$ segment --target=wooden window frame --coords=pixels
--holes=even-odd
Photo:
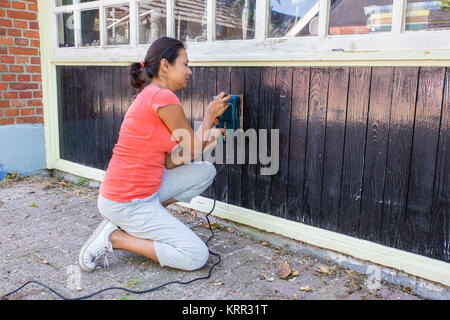
[[[219,63],[301,61],[339,61],[428,60],[449,60],[450,41],[442,41],[450,38],[450,30],[405,32],[405,20],[407,0],[393,0],[392,31],[383,33],[344,35],[328,35],[331,0],[319,0],[319,31],[317,36],[299,37],[269,38],[267,32],[269,17],[269,0],[256,0],[255,17],[255,38],[247,40],[215,40],[215,26],[216,0],[207,0],[208,16],[206,42],[186,42],[190,59],[194,63]],[[57,29],[57,13],[74,12],[74,29],[75,47],[58,47],[57,31],[52,35],[53,42],[51,60],[56,63],[89,61],[96,62],[121,62],[137,61],[143,57],[148,49],[148,44],[143,45],[138,43],[138,3],[143,0],[100,0],[84,3],[74,0],[74,4],[56,7],[56,1],[52,1],[51,9],[55,31]],[[130,44],[115,46],[106,45],[105,32],[106,25],[104,8],[127,3],[130,9]],[[80,11],[98,8],[100,13],[100,47],[80,47]],[[167,10],[166,28],[168,37],[175,37],[175,19],[174,14],[176,0],[166,0]]]

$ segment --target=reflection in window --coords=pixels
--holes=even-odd
[[[56,4],[57,8],[58,6],[71,5],[73,4],[73,0],[56,0]]]
[[[152,42],[158,38],[166,35],[166,0],[158,0],[156,1],[144,1],[139,3],[139,44],[148,44]]]
[[[254,39],[255,35],[255,20],[254,16],[256,4],[256,0],[236,0],[232,1],[226,0],[217,0],[216,11],[216,40],[223,40],[248,39]]]
[[[271,0],[270,3],[269,16],[268,37],[293,37],[317,35],[318,24],[319,0]]]
[[[367,34],[373,32],[391,32],[392,16],[392,8],[393,0],[367,0],[363,1],[359,0],[338,0],[336,1],[332,1],[332,6],[330,14],[329,33],[331,35],[363,34]]]
[[[176,0],[175,5],[175,34],[177,39],[188,42],[191,41],[195,41],[199,42],[207,40],[207,0]]]
[[[407,4],[405,29],[406,31],[427,30],[441,30],[450,29],[450,1],[427,1],[427,2],[415,0],[408,0]]]
[[[73,14],[71,13],[60,13],[62,14],[57,14],[58,34],[58,43],[59,47],[73,47],[74,45],[74,25]]]
[[[106,8],[106,17],[107,39],[107,45],[120,45],[129,44],[129,5],[121,5],[119,6]]]
[[[96,10],[89,10],[81,11],[80,16],[81,14],[81,38],[82,46],[99,46],[100,44],[99,10],[95,9]]]

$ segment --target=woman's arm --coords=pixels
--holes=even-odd
[[[223,92],[210,103],[205,111],[205,115],[201,126],[195,133],[187,120],[183,110],[179,105],[170,105],[162,107],[157,110],[158,115],[171,132],[174,137],[178,142],[182,149],[176,147],[170,154],[166,155],[165,164],[168,169],[187,163],[201,155],[205,150],[206,146],[216,142],[217,138],[224,130],[219,130],[214,128],[211,130],[214,120],[224,112],[228,106],[227,101],[232,97],[223,98],[224,94]],[[214,141],[210,141],[211,132],[215,138]]]

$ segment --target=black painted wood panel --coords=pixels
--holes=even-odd
[[[305,171],[306,147],[306,141],[308,125],[309,98],[310,68],[294,68],[293,73],[292,108],[291,112],[290,127],[289,163],[288,167],[289,173],[287,192],[287,219],[304,222],[303,207],[304,199],[303,195]]]
[[[274,121],[273,129],[278,130],[279,144],[278,160],[270,163],[274,171],[277,167],[278,173],[272,176],[271,187],[271,210],[272,214],[281,217],[286,218],[287,214],[287,187],[289,172],[289,138],[290,122],[292,103],[292,84],[293,68],[280,68],[276,69],[276,93],[275,98]],[[270,152],[273,160],[273,155],[271,151]]]
[[[385,180],[387,149],[387,141],[388,137],[392,95],[393,72],[393,68],[374,68],[372,73],[367,131],[367,137],[365,153],[364,178],[362,188],[361,208],[359,220],[359,238],[363,234],[368,234],[368,240],[380,243],[380,237],[383,202],[383,196]]]
[[[428,241],[429,255],[445,261],[450,261],[450,164],[450,96],[450,69],[447,67],[445,81],[444,96],[440,124],[440,129],[438,151],[436,165],[436,172],[434,182],[434,186],[432,202],[432,207],[430,217],[430,226],[428,234]]]
[[[308,126],[306,145],[305,179],[304,188],[304,199],[303,214],[305,223],[315,226],[319,226],[321,196],[322,190],[323,166],[323,160],[325,140],[325,136],[329,74],[329,68],[311,68],[309,101]]]
[[[358,235],[361,200],[365,150],[367,126],[367,120],[369,97],[371,70],[369,67],[356,67],[350,69],[349,89],[347,111],[347,117],[345,133],[344,156],[342,173],[340,209],[338,223],[338,231],[351,236],[357,237]]]
[[[449,68],[381,67],[193,67],[191,79],[186,88],[176,93],[193,128],[197,128],[212,97],[220,92],[244,95],[244,140],[245,164],[237,164],[237,137],[230,151],[222,144],[222,163],[233,158],[234,164],[215,164],[218,173],[212,185],[201,195],[232,204],[341,233],[445,261],[450,261],[450,125],[449,121],[450,97],[450,73]],[[95,168],[106,169],[119,133],[122,120],[138,92],[129,86],[128,67],[86,66],[58,66],[60,152],[61,158]],[[278,172],[273,175],[262,175],[261,170],[270,166],[261,156],[271,156],[271,146],[277,142],[271,140],[271,129],[279,129]],[[256,152],[256,163],[250,163],[249,151],[253,147]],[[261,140],[259,129],[267,130],[267,141]],[[266,152],[261,155],[257,152],[266,144]]]
[[[251,144],[252,132],[253,132],[254,137],[252,138],[257,140],[257,134],[256,129],[258,126],[259,103],[260,77],[260,68],[256,67],[251,68],[245,68],[245,83],[243,119],[243,126],[244,131],[247,135],[244,140],[245,152],[245,162],[242,166],[241,189],[241,206],[251,209],[255,209],[256,176],[257,162],[257,150],[255,145]],[[250,152],[251,148],[255,148],[252,152],[253,158],[250,157]]]
[[[344,153],[343,155],[345,136],[346,112],[349,77],[349,68],[331,68],[328,92],[327,113],[324,156],[321,205],[319,226],[328,230],[337,231],[339,212],[339,206],[341,191],[341,180],[342,168]]]
[[[238,140],[240,136],[236,133],[237,137],[232,137],[229,134],[227,141],[230,142],[229,138],[233,140],[233,148],[226,155],[232,155],[232,160],[229,165],[225,165],[228,167],[228,203],[239,206],[241,205],[241,197],[242,191],[246,192],[245,191],[246,186],[244,186],[244,190],[241,190],[242,170],[242,164],[238,164]],[[226,93],[240,94],[244,94],[245,90],[245,68],[231,68],[230,73],[230,87]]]
[[[408,190],[406,218],[404,222],[404,231],[401,238],[403,242],[401,247],[407,247],[412,252],[425,255],[429,254],[428,242],[428,238],[433,187],[435,175],[435,171],[442,104],[443,91],[445,75],[445,68],[421,68],[419,75],[419,79],[415,119],[412,146],[412,151],[409,186]]]
[[[271,176],[260,171],[268,167],[268,159],[270,155],[271,145],[271,138],[270,131],[273,127],[275,103],[275,96],[276,92],[275,88],[276,72],[276,68],[264,67],[261,69],[260,102],[258,117],[258,130],[265,130],[266,132],[263,139],[261,139],[261,135],[258,136],[258,158],[256,180],[255,207],[257,211],[263,212],[271,214],[270,208],[271,198]],[[262,148],[262,145],[266,146],[266,152],[261,152]]]
[[[399,241],[402,233],[406,212],[406,203],[408,191],[410,162],[417,89],[419,68],[394,68],[393,92],[387,155],[383,202],[383,212],[381,230],[381,243],[385,245],[394,245],[399,247]]]

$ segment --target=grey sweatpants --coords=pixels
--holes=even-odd
[[[148,198],[142,199],[134,199],[129,202],[123,203],[112,201],[99,195],[98,200],[98,207],[101,214],[127,233],[136,237],[153,240],[155,251],[161,266],[166,266],[186,270],[193,270],[201,268],[208,260],[209,252],[204,242],[190,229],[166,210],[161,203],[171,198],[175,198],[180,201],[189,203],[191,199],[199,195],[211,185],[216,174],[216,170],[213,164],[205,161],[199,162],[198,161],[180,166],[170,170],[164,169],[162,184],[159,190]]]

